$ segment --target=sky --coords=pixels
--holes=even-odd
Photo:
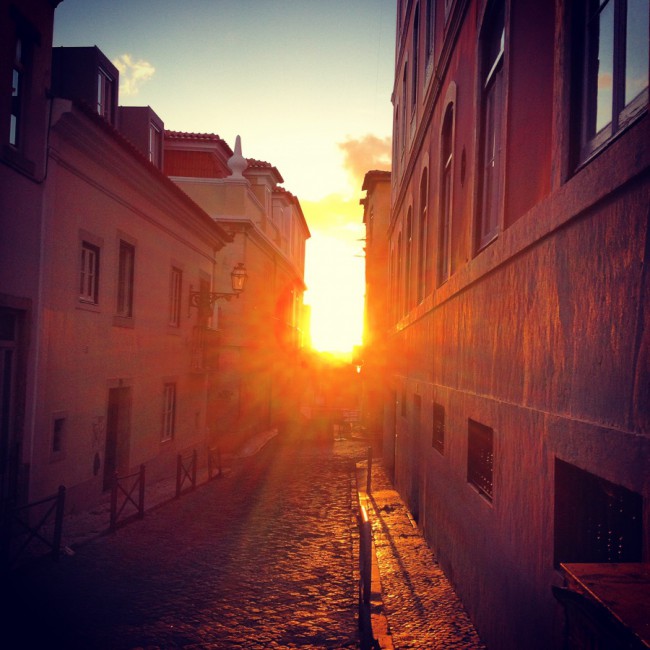
[[[64,0],[55,11],[54,46],[97,46],[120,70],[120,105],[151,106],[170,130],[218,134],[233,148],[236,135],[241,135],[243,156],[272,162],[284,178],[283,187],[298,197],[312,235],[307,244],[305,277],[308,288],[304,299],[312,308],[312,337],[315,348],[344,351],[361,343],[364,287],[362,184],[366,171],[390,168],[396,0],[105,0]]]

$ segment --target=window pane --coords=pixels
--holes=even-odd
[[[133,313],[133,288],[134,260],[135,250],[133,246],[121,240],[119,254],[117,311],[120,316],[132,317]]]
[[[79,298],[85,302],[97,303],[98,293],[99,249],[85,242],[83,242],[81,250],[80,277]]]
[[[625,105],[629,104],[641,91],[648,87],[648,60],[649,52],[648,47],[649,43],[648,34],[649,0],[628,0],[627,13],[626,40]]]
[[[568,463],[555,459],[554,553],[556,565],[562,562],[608,563],[613,562],[640,562],[643,556],[642,541],[643,501],[641,495]]]
[[[591,138],[612,122],[614,33],[614,4],[613,0],[605,5],[601,10],[597,9],[589,18],[588,26],[586,104],[587,116],[587,140]]]
[[[482,495],[491,500],[493,496],[493,481],[494,451],[493,429],[469,419],[468,424],[468,463],[467,478],[468,482],[474,485]]]

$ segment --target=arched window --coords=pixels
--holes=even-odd
[[[402,313],[401,309],[403,293],[403,288],[402,284],[403,280],[403,271],[402,266],[403,262],[402,257],[402,235],[400,231],[397,241],[396,278],[395,314],[397,321],[401,317]]]
[[[426,14],[425,18],[426,22],[426,39],[425,43],[426,49],[426,61],[428,62],[433,55],[434,47],[434,36],[435,14],[435,0],[427,0],[426,5]]]
[[[477,229],[477,248],[481,249],[493,240],[498,234],[501,210],[502,148],[502,127],[504,104],[503,65],[505,38],[504,2],[500,0],[491,7],[487,15],[480,42],[481,52],[481,130],[480,153],[481,166],[479,178],[480,188],[480,199]]]
[[[420,185],[419,200],[419,210],[418,245],[419,249],[418,256],[418,303],[422,301],[429,292],[431,288],[429,278],[431,253],[429,243],[428,200],[428,169],[425,167],[422,173]]]
[[[409,207],[406,223],[405,260],[404,271],[404,293],[403,314],[407,313],[412,303],[412,268],[413,246],[413,236],[412,211]]]
[[[445,113],[441,135],[440,176],[440,196],[438,246],[438,287],[449,278],[451,267],[451,256],[450,252],[451,246],[452,210],[453,170],[453,137],[454,105],[450,102]]]
[[[411,109],[412,113],[415,111],[417,99],[418,74],[419,68],[418,62],[419,50],[419,34],[420,30],[419,9],[419,5],[417,5],[415,9],[413,25],[412,42],[412,51],[411,74],[412,78],[411,95]]]
[[[406,141],[406,124],[407,104],[408,82],[408,63],[405,63],[402,82],[402,99],[401,106],[402,104],[401,118],[401,151],[404,152]]]

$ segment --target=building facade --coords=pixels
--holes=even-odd
[[[12,102],[0,102],[11,111],[2,113],[1,220],[0,314],[2,319],[2,403],[0,464],[3,508],[52,495],[60,484],[66,485],[68,510],[90,505],[110,487],[115,474],[123,475],[146,463],[148,480],[174,475],[177,454],[197,450],[205,461],[209,444],[208,400],[216,353],[216,333],[204,323],[203,297],[220,283],[224,249],[235,239],[162,172],[164,124],[151,109],[118,107],[119,73],[98,48],[50,48],[54,2],[2,3],[3,46],[10,41],[1,58],[2,89],[13,87]]]
[[[391,383],[384,419],[384,444],[399,489],[489,648],[562,648],[563,611],[551,590],[563,584],[562,562],[647,562],[650,556],[650,378],[648,290],[650,177],[650,122],[648,118],[648,2],[546,2],[499,0],[398,0],[397,17],[391,216],[387,232],[390,262],[387,374]]]
[[[25,454],[35,427],[34,414],[28,406],[34,402],[37,380],[33,341],[39,329],[34,322],[40,291],[40,258],[44,186],[43,182],[47,174],[47,135],[49,102],[43,90],[48,87],[51,73],[51,53],[53,16],[57,3],[38,0],[17,4],[2,0],[0,4],[0,168],[0,219],[2,234],[0,238],[0,388],[0,504],[15,500],[26,491],[29,478]]]
[[[165,168],[171,179],[209,214],[234,239],[222,258],[221,285],[227,287],[229,274],[234,264],[242,261],[248,272],[246,291],[235,300],[219,301],[211,318],[211,325],[218,333],[218,364],[211,383],[209,403],[209,418],[213,443],[223,449],[231,448],[249,434],[280,426],[297,416],[301,387],[297,378],[302,358],[305,243],[310,234],[297,197],[278,185],[284,181],[277,168],[266,162],[242,156],[239,138],[234,151],[217,135],[167,132],[165,138]]]
[[[366,281],[364,313],[363,351],[359,370],[362,386],[361,411],[362,420],[366,429],[374,441],[380,445],[383,441],[382,437],[384,405],[388,398],[390,386],[386,364],[387,360],[387,333],[389,325],[390,297],[386,289],[389,285],[389,247],[386,235],[390,220],[391,178],[390,172],[374,170],[366,173],[362,188],[367,195],[359,201],[363,207],[363,222],[366,230],[365,247],[365,277]],[[387,448],[385,456],[388,462],[394,455]]]

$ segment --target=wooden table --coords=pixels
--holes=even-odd
[[[565,576],[567,591],[579,594],[587,601],[587,607],[594,607],[593,611],[597,613],[606,611],[611,617],[611,621],[603,620],[605,616],[592,616],[594,628],[600,626],[608,634],[617,634],[616,630],[621,630],[621,647],[650,648],[650,563],[568,563],[560,565]]]

